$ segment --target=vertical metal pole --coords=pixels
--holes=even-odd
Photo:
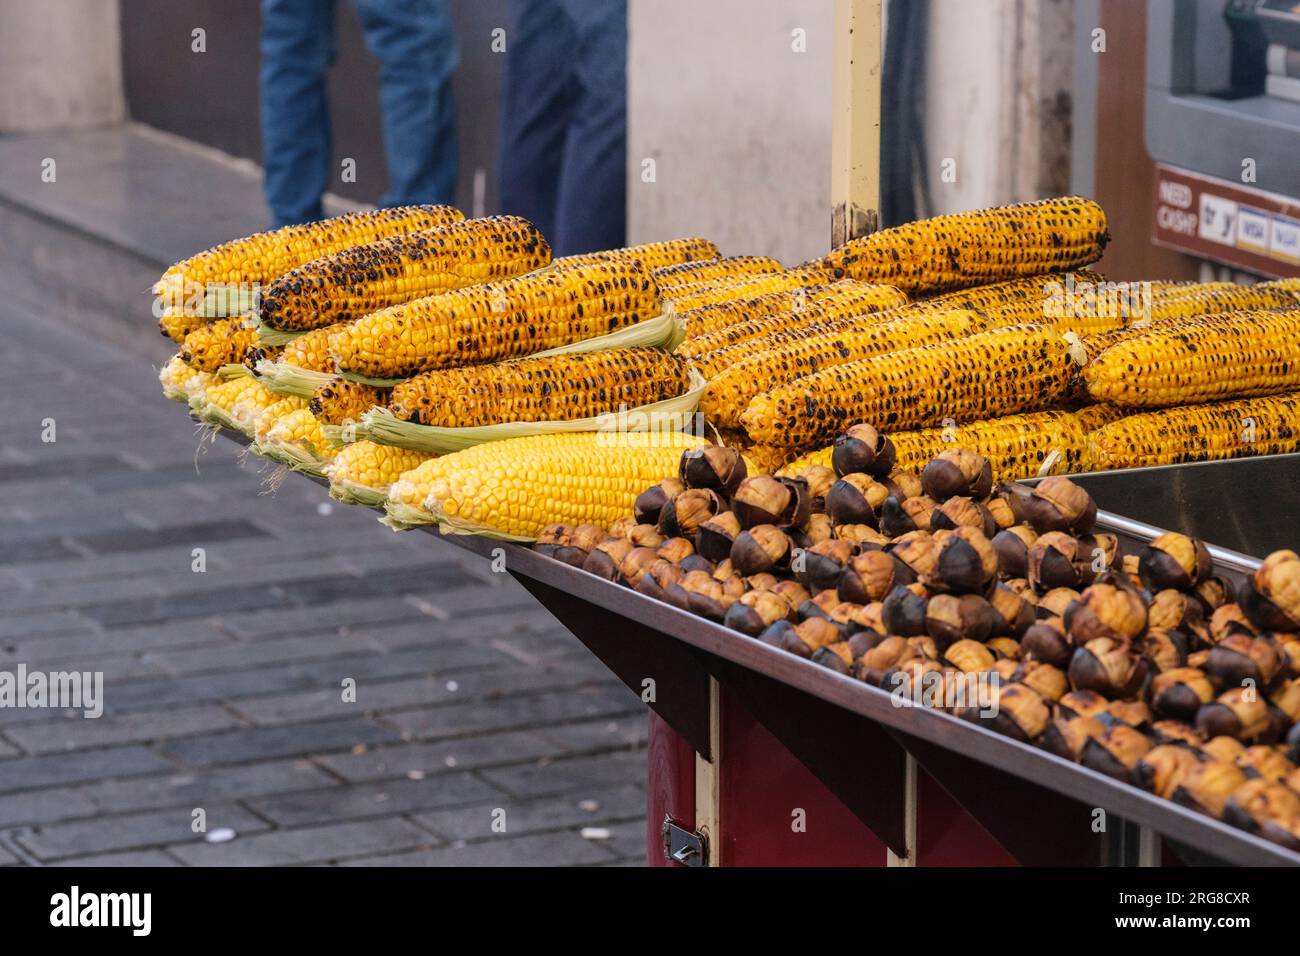
[[[721,740],[720,685],[712,676],[709,680],[709,729],[711,760],[707,760],[697,752],[695,762],[695,814],[696,830],[704,837],[707,850],[706,866],[721,866],[720,796],[719,769],[722,758]]]
[[[917,808],[917,780],[918,768],[915,760],[909,753],[905,758],[903,794],[904,818],[904,837],[907,852],[905,856],[896,855],[892,850],[888,850],[886,865],[890,867],[916,867]]]
[[[878,229],[881,187],[880,164],[882,54],[883,45],[882,0],[834,0],[832,154],[832,248]]]
[[[1148,827],[1140,827],[1138,833],[1137,866],[1142,867],[1158,867],[1162,865],[1161,840],[1160,834]]]

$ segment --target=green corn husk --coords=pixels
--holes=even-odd
[[[291,470],[317,477],[325,477],[324,469],[328,465],[328,461],[318,457],[314,447],[302,447],[288,444],[255,442],[249,447],[253,453],[286,466]]]
[[[566,345],[525,355],[511,357],[502,361],[637,347],[662,348],[670,352],[685,338],[684,324],[669,306],[662,312],[656,316],[604,335],[593,337]],[[392,387],[405,378],[377,378],[340,370],[339,377],[375,387]]]
[[[271,347],[286,345],[307,332],[303,331],[287,331],[274,329],[261,322],[257,325],[259,341],[263,344]]]
[[[619,419],[618,413],[572,420],[500,423],[486,426],[450,427],[423,425],[399,419],[385,408],[375,408],[364,415],[351,440],[367,439],[382,444],[435,454],[447,454],[487,442],[530,435],[559,433],[600,431]],[[627,410],[626,416],[638,418],[641,427],[625,429],[632,431],[661,427],[666,423],[687,418],[695,412],[706,384],[702,376],[693,369],[690,373],[690,389],[681,395]]]
[[[203,395],[197,395],[190,398],[188,402],[192,413],[196,418],[205,423],[220,428],[225,428],[251,437],[252,430],[241,425],[223,409],[215,405],[208,403]]]
[[[234,363],[220,366],[215,374],[220,380],[224,381],[244,377],[250,377],[254,374],[246,365]]]
[[[207,290],[198,311],[200,315],[209,318],[229,317],[256,311],[259,306],[260,292],[251,289],[236,287],[221,287]]]
[[[402,503],[386,500],[384,504],[385,515],[379,519],[381,523],[395,531],[402,531],[436,523],[436,518],[428,512]]]
[[[440,512],[436,511],[432,513],[438,525],[439,534],[473,535],[506,542],[525,543],[533,543],[536,539],[525,536],[513,535],[494,530],[490,528],[456,518],[448,517]]]
[[[382,508],[387,498],[387,490],[375,488],[344,479],[338,480],[331,479],[329,494],[335,499],[345,504],[356,505],[373,508]]]
[[[273,392],[285,395],[310,398],[316,389],[332,380],[335,376],[328,373],[312,371],[272,360],[262,359],[257,362],[255,372],[257,378]]]

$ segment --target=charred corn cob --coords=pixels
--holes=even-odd
[[[178,343],[182,343],[187,335],[207,324],[208,320],[200,316],[186,312],[178,307],[167,306],[163,311],[159,321],[159,327],[162,334]]]
[[[258,442],[265,442],[270,429],[277,421],[293,412],[304,410],[308,408],[308,400],[297,396],[283,396],[260,411],[254,420],[253,437]]]
[[[605,528],[630,511],[639,493],[677,468],[683,449],[704,444],[702,439],[680,433],[633,432],[613,433],[581,433],[529,436],[486,443],[436,459],[430,471],[432,480],[424,508],[453,530],[476,531],[534,540],[545,526],[555,523],[592,524]]]
[[[713,242],[704,238],[692,237],[638,245],[569,256],[555,260],[556,265],[565,267],[617,260],[638,260],[644,269],[653,270],[681,263],[719,258],[720,254]]]
[[[383,238],[437,228],[464,219],[463,214],[449,206],[424,205],[393,208],[353,213],[309,224],[290,226],[224,243],[175,264],[167,269],[153,290],[165,305],[195,311],[208,287],[214,285],[265,285],[308,261]]]
[[[284,346],[284,350],[279,360],[286,364],[309,371],[333,373],[336,369],[336,364],[330,349],[331,336],[345,328],[344,323],[340,323],[311,331],[299,336]]]
[[[1240,312],[1151,328],[1111,346],[1090,359],[1082,374],[1092,399],[1127,407],[1157,407],[1275,393],[1300,386],[1300,310]]]
[[[208,385],[217,381],[213,374],[195,369],[184,362],[180,355],[175,355],[159,370],[159,380],[163,388],[165,397],[173,401],[188,402],[192,396],[201,395]]]
[[[834,366],[754,396],[740,420],[754,441],[798,447],[830,441],[852,423],[866,422],[883,431],[931,426],[952,420],[992,418],[1055,403],[1066,393],[1070,363],[1068,344],[1057,332],[1042,326],[1025,325],[1008,327]]]
[[[396,417],[417,423],[445,427],[469,427],[511,422],[575,420],[633,408],[671,398],[689,390],[689,377],[683,362],[661,350],[632,348],[515,360],[501,363],[427,372],[395,385],[389,407]]]
[[[745,277],[782,271],[784,267],[777,260],[762,256],[737,256],[677,264],[655,269],[653,277],[662,294],[689,284],[705,281],[726,281],[737,280]]]
[[[1288,278],[1284,279],[1273,280],[1259,284],[1256,288],[1266,289],[1272,291],[1279,291],[1289,295],[1300,302],[1300,278]]]
[[[200,327],[186,336],[181,348],[180,355],[185,362],[195,368],[203,371],[214,372],[226,365],[241,363],[247,351],[258,344],[258,333],[256,327],[248,324],[251,320],[248,315],[222,319]]]
[[[947,450],[968,449],[989,459],[995,481],[1023,479],[1046,474],[1062,474],[1078,471],[1082,465],[1086,443],[1086,429],[1076,415],[1061,410],[1011,415],[942,427],[887,433],[897,455],[896,468],[919,473],[930,460]],[[813,465],[831,467],[833,446],[827,446],[791,461],[780,471],[782,475],[795,476]]]
[[[787,308],[722,327],[715,331],[691,337],[689,318],[687,326],[687,338],[675,352],[680,356],[693,360],[704,376],[709,378],[743,353],[739,351],[729,351],[732,347],[779,333],[792,332],[839,319],[861,319],[865,322],[892,317],[889,311],[906,304],[906,296],[891,287],[871,285],[842,280],[828,287],[812,287],[807,296],[798,298]],[[873,317],[869,321],[862,318],[869,315]]]
[[[825,266],[857,279],[893,285],[910,294],[941,291],[1086,265],[1100,258],[1108,237],[1106,217],[1098,203],[1081,197],[1065,197],[926,219],[873,233],[847,242],[826,257]]]
[[[834,278],[827,271],[814,267],[800,267],[780,272],[745,277],[725,282],[708,282],[677,290],[671,295],[665,295],[663,299],[672,301],[677,312],[681,313],[711,305],[754,297],[766,293],[788,291],[805,286],[825,283]]]
[[[1024,323],[1049,324],[1059,331],[1073,331],[1080,334],[1122,327],[1140,305],[1140,290],[1125,283],[1108,283],[1101,275],[1086,269],[1080,269],[1069,272],[1058,272],[1009,280],[936,295],[916,301],[914,309],[928,311],[962,309],[978,312],[988,320],[990,328]]]
[[[431,458],[428,454],[363,440],[344,445],[325,469],[325,475],[330,479],[330,495],[341,500],[375,506],[381,504],[393,483],[404,473],[410,471]]]
[[[1150,312],[1128,324],[1136,326],[1198,316],[1234,311],[1294,307],[1297,303],[1282,290],[1261,285],[1250,287],[1225,282],[1161,290],[1150,294]]]
[[[1300,452],[1300,391],[1272,396],[1171,408],[1128,415],[1092,431],[1087,439],[1087,467],[1098,470],[1143,467],[1190,462]]]
[[[363,415],[373,407],[386,405],[391,395],[391,389],[376,387],[337,377],[316,389],[309,401],[310,412],[323,424],[341,425],[360,422]]]
[[[1125,409],[1106,403],[1095,403],[1075,409],[1074,414],[1081,424],[1085,431],[1093,431],[1121,418],[1128,413]]]
[[[461,289],[381,310],[354,322],[331,337],[330,346],[341,370],[378,378],[399,378],[425,371],[526,355],[610,332],[658,314],[660,301],[650,275],[636,261],[612,261],[565,268]]]
[[[257,418],[262,411],[282,398],[251,377],[243,376],[212,385],[206,389],[197,404],[192,400],[192,406],[200,417],[212,423],[230,427],[249,435],[253,434]]]
[[[969,334],[983,329],[983,320],[972,312],[946,312],[902,318],[848,330],[820,331],[818,327],[809,328],[802,337],[767,350],[757,350],[709,380],[699,407],[716,426],[741,427],[743,414],[756,395],[784,386],[810,374],[886,353]],[[802,441],[811,446],[818,438],[804,438],[793,441],[751,434],[755,441],[792,446]]]
[[[412,235],[396,236],[348,249],[297,267],[269,285],[262,295],[260,317],[271,328],[288,331],[309,330],[360,317],[383,308],[440,292],[526,273],[550,263],[550,247],[534,225],[519,217],[497,216],[464,221]]]

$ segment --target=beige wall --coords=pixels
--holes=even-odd
[[[699,234],[714,239],[726,254],[767,254],[792,264],[826,253],[830,232],[831,0],[631,0],[629,10],[629,241],[636,242]],[[807,53],[792,52],[792,30],[805,30]],[[642,182],[642,160],[655,159],[656,182]]]
[[[125,115],[120,58],[118,0],[51,0],[47,2],[0,1],[0,132],[100,125],[121,121]]]

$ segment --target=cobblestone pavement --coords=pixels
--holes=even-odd
[[[0,865],[115,864],[185,865],[320,864],[357,865],[636,864],[644,860],[644,717],[640,703],[516,584],[475,558],[421,533],[394,535],[363,510],[331,504],[323,489],[294,475],[267,495],[257,459],[240,465],[232,442],[201,445],[182,407],[163,400],[147,362],[76,333],[7,295],[0,297],[0,594],[0,671],[96,671],[104,673],[104,714],[97,719],[51,709],[0,709]],[[193,571],[194,548],[205,549],[206,572]],[[356,681],[356,703],[342,701],[347,678]],[[608,829],[608,839],[585,839],[583,827]],[[47,419],[54,422],[54,443],[41,441]],[[207,833],[193,832],[200,807]]]

